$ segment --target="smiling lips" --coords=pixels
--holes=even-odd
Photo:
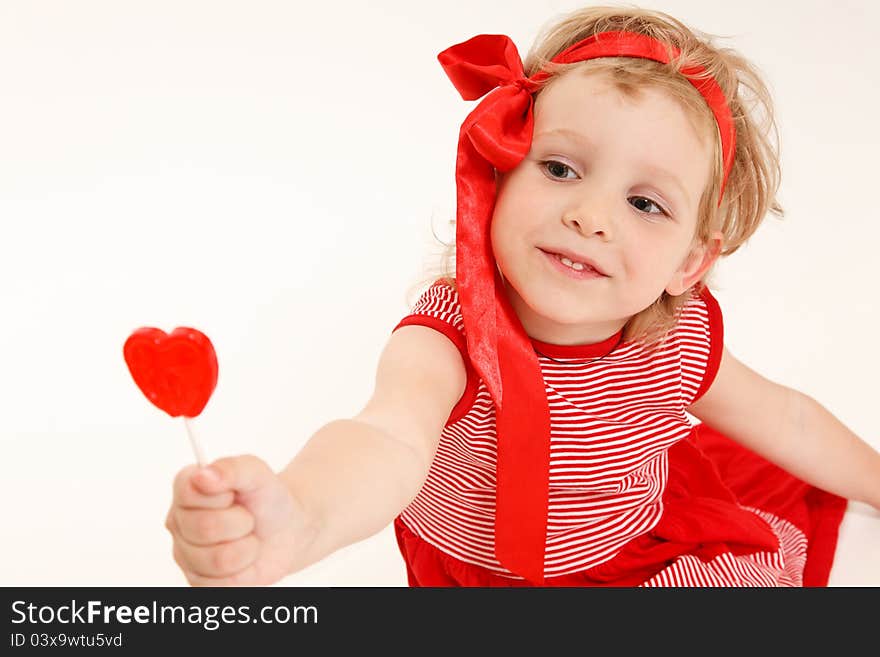
[[[569,251],[565,249],[556,249],[550,250],[540,249],[546,254],[567,268],[574,272],[581,273],[591,272],[593,276],[609,276],[595,262],[573,251]],[[575,269],[558,259],[565,258],[574,263],[580,263],[586,266],[582,269]]]
[[[606,278],[606,276],[588,264],[580,269],[576,269],[562,261],[565,256],[548,252],[541,249],[541,250],[551,267],[565,276],[576,280],[597,279]]]

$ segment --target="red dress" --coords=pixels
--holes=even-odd
[[[685,410],[708,389],[718,369],[723,343],[722,315],[717,303],[706,289],[689,300],[663,347],[653,352],[636,343],[622,342],[619,334],[593,345],[559,346],[532,340],[541,365],[551,418],[550,491],[544,573],[548,586],[691,586],[826,586],[846,500],[805,484],[703,424],[693,424]],[[527,581],[504,568],[494,556],[495,446],[494,405],[484,384],[469,365],[467,388],[447,421],[427,478],[415,500],[395,519],[395,530],[411,586],[529,586]],[[456,290],[438,281],[426,291],[396,328],[415,323],[439,330],[456,345],[468,365],[464,330]]]

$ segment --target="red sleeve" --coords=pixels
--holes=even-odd
[[[707,287],[703,287],[699,296],[705,304],[708,317],[707,331],[709,343],[709,352],[702,381],[695,396],[690,403],[697,401],[711,387],[719,368],[724,345],[722,312],[718,303]]]
[[[479,379],[468,357],[467,346],[457,293],[451,286],[438,282],[432,285],[417,301],[410,314],[403,318],[394,328],[392,332],[403,326],[412,325],[420,325],[436,330],[448,338],[459,350],[467,371],[467,381],[464,393],[451,412],[446,425],[455,423],[465,415],[474,403],[479,385]]]

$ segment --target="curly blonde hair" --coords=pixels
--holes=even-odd
[[[757,68],[733,49],[719,47],[713,43],[718,37],[691,28],[665,13],[637,8],[600,6],[584,8],[565,15],[542,30],[524,61],[525,75],[530,76],[543,69],[551,74],[535,97],[557,77],[576,66],[605,74],[621,93],[634,98],[643,87],[659,88],[679,102],[691,120],[714,136],[714,162],[713,173],[699,203],[695,242],[705,243],[715,230],[723,234],[722,257],[732,254],[752,236],[769,211],[781,218],[784,213],[776,197],[780,180],[779,141],[771,96]],[[681,53],[667,64],[641,58],[619,57],[600,58],[571,64],[557,64],[549,61],[568,47],[594,34],[618,30],[647,35],[678,49]],[[736,132],[734,159],[721,205],[717,201],[723,174],[720,136],[714,116],[701,95],[680,71],[684,66],[699,65],[718,83],[728,102]],[[624,327],[623,340],[650,343],[661,340],[675,324],[679,313],[692,294],[707,285],[714,266],[692,288],[675,297],[665,292],[648,307],[630,318]],[[455,286],[455,242],[445,245],[440,269],[419,285],[440,280]]]

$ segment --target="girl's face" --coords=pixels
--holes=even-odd
[[[536,98],[533,139],[529,153],[517,167],[499,178],[496,204],[491,225],[491,244],[512,305],[529,336],[553,344],[584,344],[602,341],[620,330],[630,317],[651,305],[665,290],[674,296],[684,293],[710,267],[721,247],[721,233],[714,233],[708,245],[694,245],[699,203],[711,175],[712,141],[698,132],[681,106],[659,89],[645,88],[638,99],[628,99],[603,76],[574,70],[559,77]],[[605,275],[570,269],[554,254],[563,251],[575,262],[589,260]]]

